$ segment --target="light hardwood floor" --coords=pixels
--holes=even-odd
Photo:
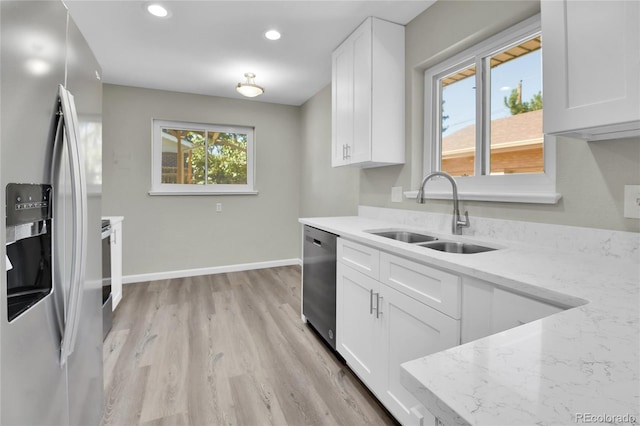
[[[104,343],[105,392],[104,425],[297,425],[376,425],[395,424],[393,420],[355,377],[300,319],[300,267],[282,267],[278,268],[125,285],[123,300],[115,312],[113,328]]]

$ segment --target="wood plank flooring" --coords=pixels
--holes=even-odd
[[[114,314],[113,328],[104,343],[105,392],[104,425],[139,425],[150,426],[173,425],[393,425],[394,421],[346,366],[342,364],[300,318],[300,267],[282,267],[251,271],[124,285],[124,298]]]

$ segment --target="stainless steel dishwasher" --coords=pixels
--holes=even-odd
[[[336,346],[335,336],[336,328],[336,235],[305,225],[304,230],[303,263],[303,314],[306,319],[324,340],[335,350]]]

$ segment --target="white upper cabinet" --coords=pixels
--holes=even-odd
[[[332,167],[348,165],[363,167],[373,167],[404,163],[405,146],[404,133],[404,27],[375,18],[369,18],[364,22],[332,53]]]
[[[544,133],[561,135],[588,140],[605,140],[640,135],[640,1],[577,1],[573,0],[553,1],[544,0],[541,6],[543,45],[544,99]]]

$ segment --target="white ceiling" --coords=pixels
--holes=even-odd
[[[254,100],[299,106],[331,82],[331,51],[343,40],[368,16],[374,16],[404,25],[433,4],[436,0],[338,1],[312,1],[306,0],[262,1],[157,1],[171,11],[169,18],[156,18],[146,12],[147,1],[110,1],[66,0],[67,5],[74,20],[88,41],[103,69],[103,81],[107,83],[234,98],[243,98],[235,90],[236,84],[244,79],[244,72],[256,73],[255,83],[265,87],[265,93]],[[282,33],[282,38],[276,42],[265,39],[264,31],[275,28]]]

